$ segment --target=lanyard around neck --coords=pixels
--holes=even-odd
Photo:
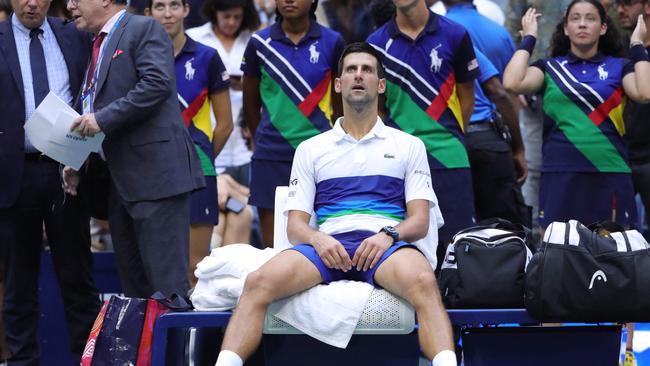
[[[109,42],[121,20],[127,12],[125,10],[119,17],[114,24],[111,29],[102,42],[100,50],[99,56],[95,65],[95,69],[92,76],[88,89],[86,92],[91,89],[95,89],[95,85],[99,75],[100,66],[103,59],[105,50]],[[87,85],[87,74],[84,79],[84,84],[82,85]]]

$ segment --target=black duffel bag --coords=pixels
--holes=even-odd
[[[545,231],[541,250],[534,255],[527,269],[525,303],[529,313],[539,321],[558,322],[650,322],[650,250],[648,244],[639,232],[635,230],[600,234],[571,219],[568,223],[554,222]]]
[[[521,308],[524,304],[524,283],[526,266],[532,255],[526,243],[526,228],[518,224],[513,224],[505,220],[499,220],[491,224],[465,229],[456,234],[448,247],[442,264],[438,282],[445,305],[450,308]]]

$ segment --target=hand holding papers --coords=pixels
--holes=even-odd
[[[61,111],[50,132],[49,141],[53,143],[75,149],[79,149],[81,151],[86,148],[90,148],[90,152],[98,152],[103,140],[103,133],[99,133],[98,135],[92,137],[88,136],[84,136],[79,133],[77,129],[71,130],[72,122],[79,116],[75,111],[76,116],[68,113],[67,111]]]
[[[75,119],[69,129],[78,133],[82,136],[93,137],[97,134],[101,132],[100,128],[95,118],[93,113],[85,114]]]
[[[79,115],[78,113],[54,94],[50,92],[36,109],[25,125],[25,132],[31,143],[42,153],[63,164],[78,170],[91,152],[98,152],[105,135],[100,132],[91,137],[81,135],[75,131],[70,131],[73,122]]]

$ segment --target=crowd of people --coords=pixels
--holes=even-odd
[[[9,365],[38,365],[38,283],[40,254],[45,243],[51,251],[62,294],[73,356],[80,358],[88,333],[101,304],[92,275],[91,242],[100,239],[113,248],[125,296],[148,297],[154,292],[186,294],[197,282],[193,269],[214,247],[236,243],[273,247],[276,186],[289,186],[289,239],[297,246],[266,265],[247,280],[240,311],[228,329],[219,366],[237,366],[256,349],[261,310],[273,300],[323,282],[348,277],[379,284],[412,302],[421,320],[421,347],[434,366],[454,364],[452,334],[435,286],[435,261],[421,256],[407,244],[425,235],[431,206],[440,210],[445,223],[438,231],[438,259],[457,232],[494,216],[531,227],[536,237],[552,222],[576,219],[586,224],[606,220],[641,230],[635,195],[650,208],[650,125],[644,120],[650,108],[650,63],[648,59],[650,0],[506,0],[320,0],[121,0],[0,0],[0,107],[4,112],[0,125],[0,234],[3,262],[3,320]],[[70,128],[82,136],[106,135],[100,154],[93,154],[78,172],[43,155],[26,137],[23,126],[50,91],[81,113]],[[316,217],[320,231],[309,228],[310,216]],[[301,268],[297,277],[283,268]]]

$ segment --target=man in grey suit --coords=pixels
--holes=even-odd
[[[157,290],[168,296],[172,293],[185,294],[188,289],[189,193],[205,185],[195,150],[183,121],[177,101],[172,46],[168,35],[153,18],[127,14],[125,0],[69,0],[68,6],[77,28],[95,34],[91,59],[82,88],[80,101],[84,114],[75,120],[72,127],[84,135],[92,136],[100,132],[106,133],[103,149],[111,177],[108,212],[119,272],[125,295],[135,297],[147,297]],[[71,190],[72,177],[66,173],[66,183]]]

